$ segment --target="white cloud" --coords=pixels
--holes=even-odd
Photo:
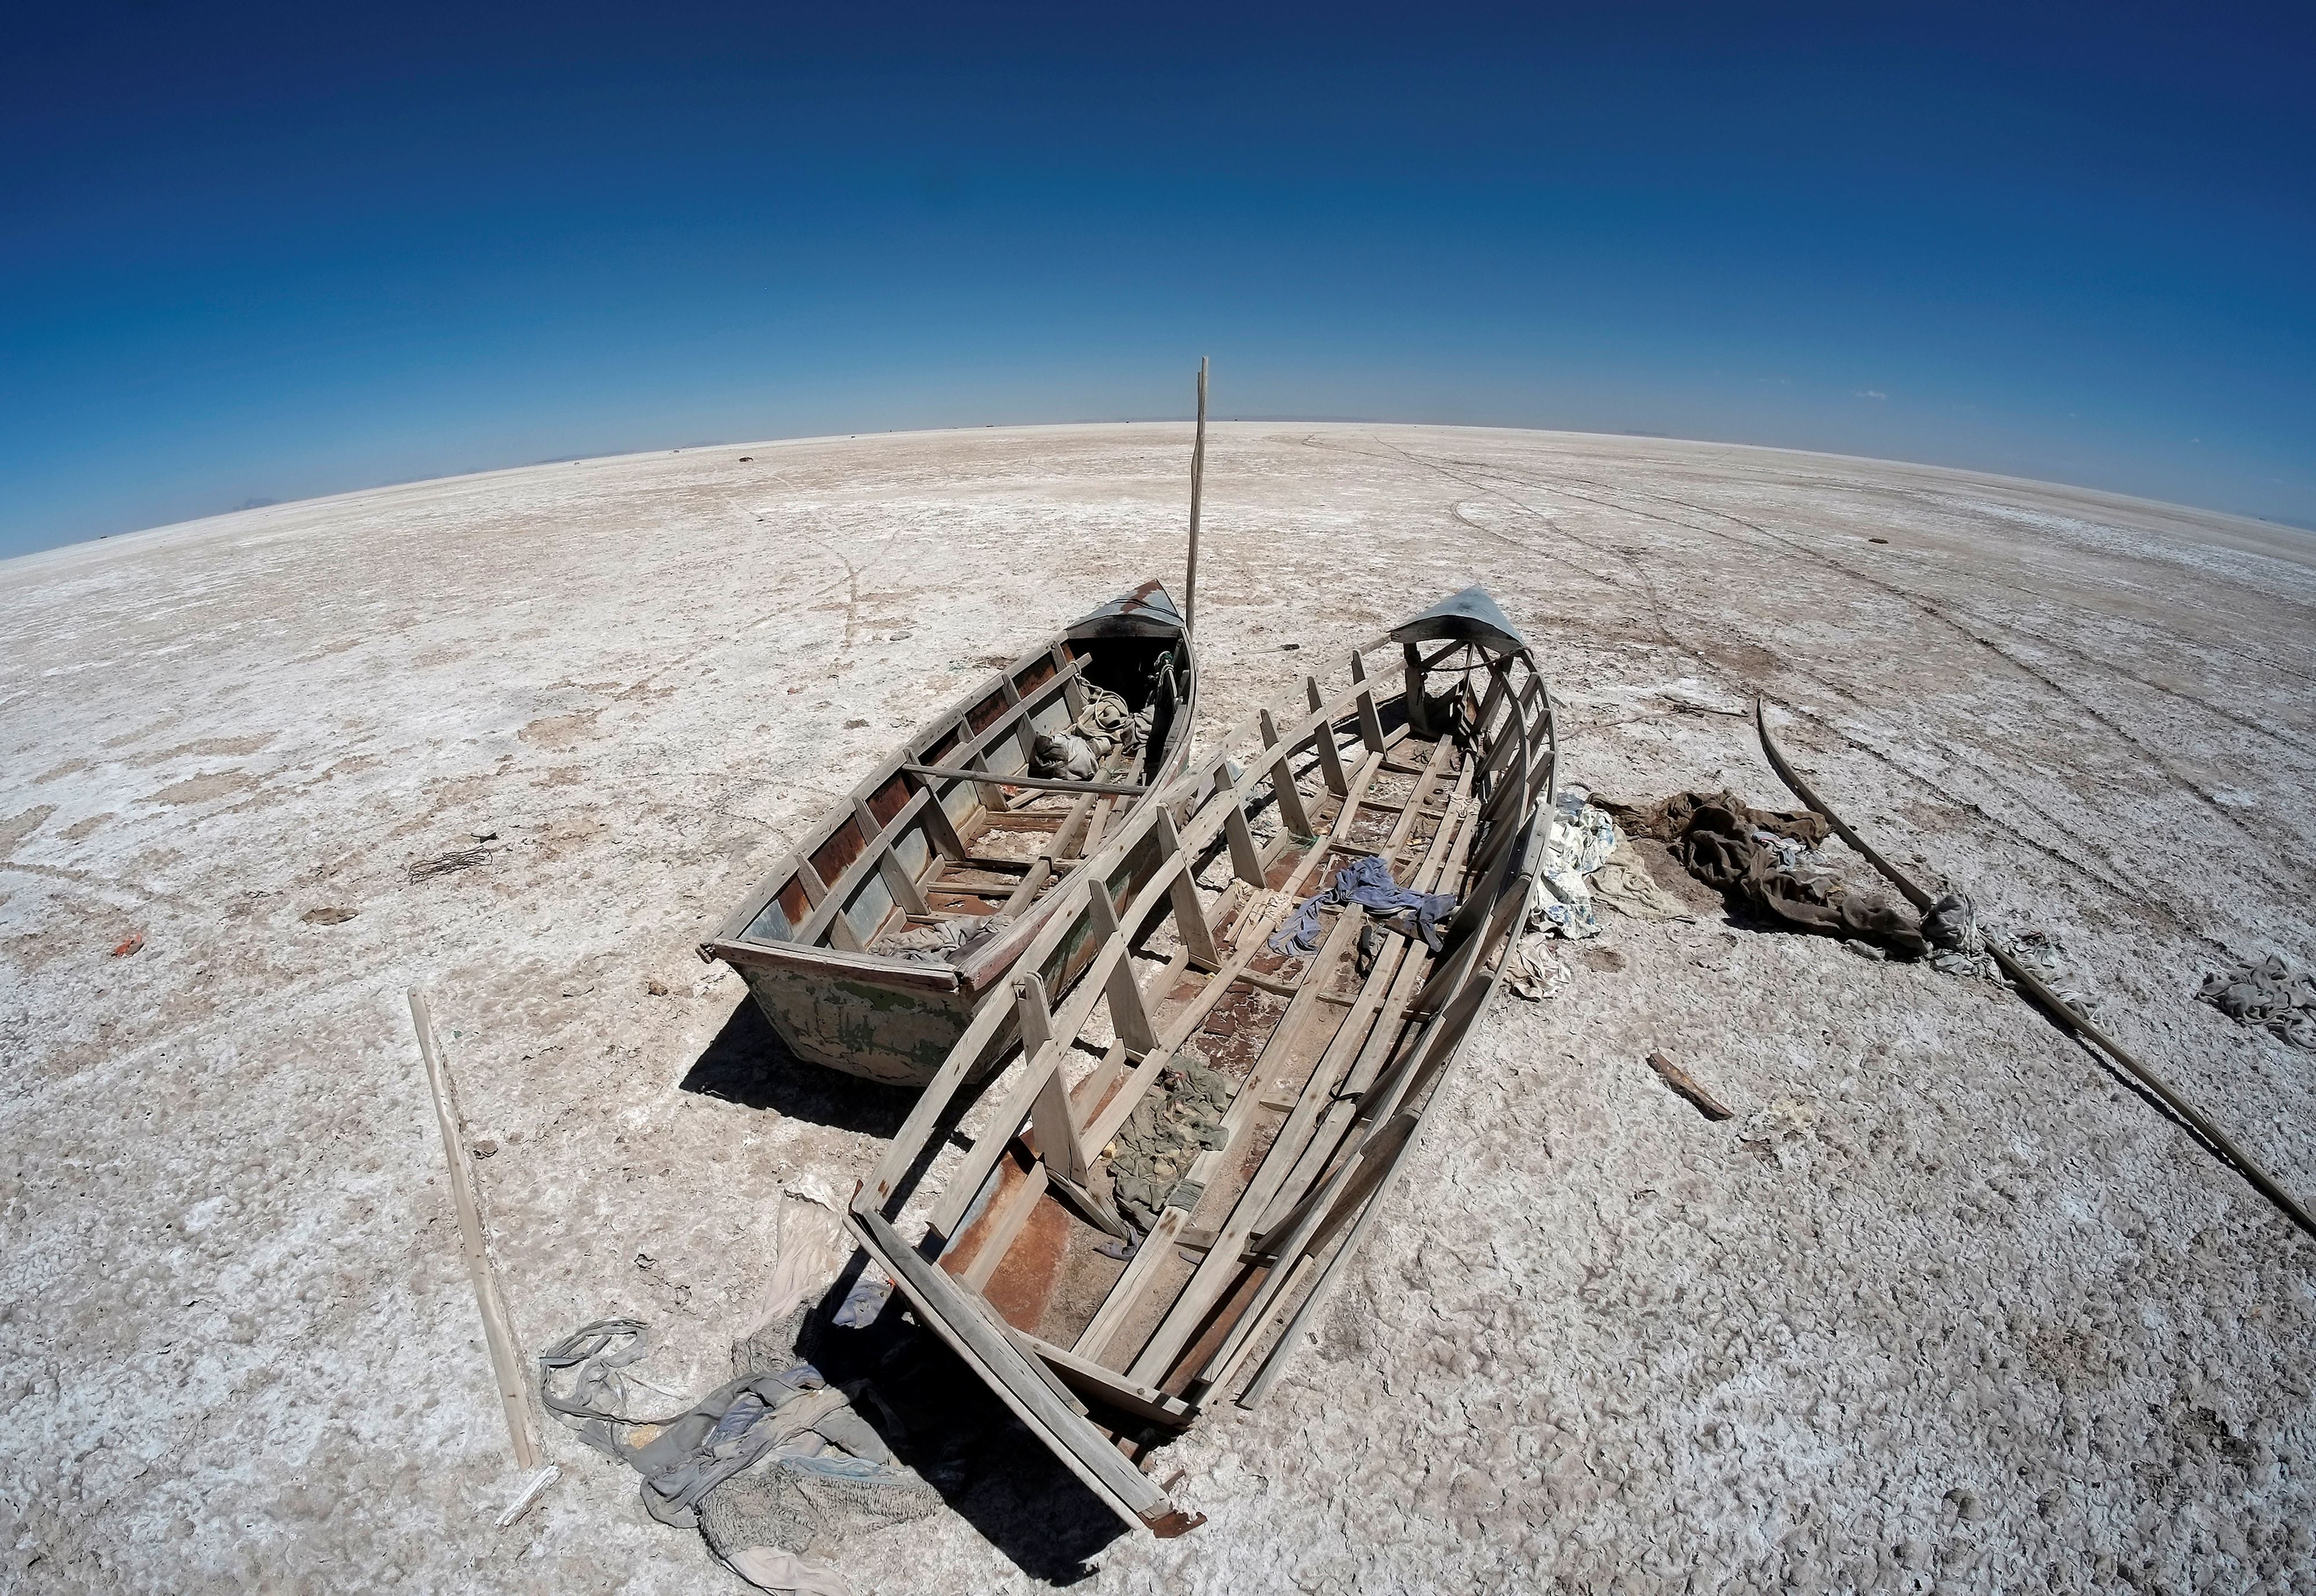
[[[1884,401],[1887,397],[1886,393],[1877,390],[1867,389],[1857,391],[1855,396],[1866,399],[1879,401]]]

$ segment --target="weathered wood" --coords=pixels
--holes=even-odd
[[[1047,1166],[1042,1162],[1033,1162],[1004,1193],[996,1211],[985,1213],[983,1237],[978,1240],[970,1264],[958,1277],[969,1290],[983,1290],[1047,1187]]]
[[[528,1402],[529,1387],[519,1341],[507,1315],[488,1252],[473,1174],[440,1040],[424,998],[414,988],[407,995],[446,1159],[449,1189],[460,1233],[462,1251],[483,1322],[489,1359],[518,1467],[533,1470],[540,1467],[541,1456],[531,1425]]]
[[[1298,1133],[1307,1134],[1330,1086],[1315,1066],[1296,1105],[1222,1227],[1216,1247],[1201,1262],[1127,1371],[1132,1378],[1154,1382],[1163,1379],[1176,1357],[1229,1286],[1239,1267],[1237,1256],[1265,1202],[1282,1177]],[[1291,1000],[1263,1044],[1240,1095],[1251,1109],[1260,1103],[1260,1086],[1278,1060],[1287,1057],[1322,1010],[1314,999],[1318,977],[1333,970],[1350,951],[1365,913],[1354,909],[1342,912],[1313,961],[1314,983]]]
[[[844,912],[868,874],[879,869],[881,857],[889,848],[889,836],[904,829],[934,800],[928,789],[912,794],[883,833],[874,836],[864,834],[861,851],[828,886],[825,897],[818,902],[804,924],[795,930],[794,941],[809,944],[824,932],[851,938],[860,952],[857,935],[844,918]]]
[[[1313,745],[1322,769],[1327,790],[1340,796],[1348,791],[1348,783],[1332,720],[1319,727],[1314,735]],[[1311,709],[1315,714],[1323,713],[1327,705],[1315,676],[1305,675],[1306,692]]]
[[[1191,962],[1208,971],[1216,968],[1221,961],[1212,927],[1206,917],[1187,858],[1183,855],[1174,818],[1162,805],[1154,820],[1154,835],[1162,856],[1181,859],[1181,865],[1173,874],[1168,889],[1177,933]],[[1162,1000],[1165,993],[1162,989],[1156,996]]]
[[[1064,1043],[1056,1040],[1041,980],[1033,975],[1021,975],[1015,979],[1018,1019],[1024,1058],[1042,1077],[1029,1111],[1035,1148],[1039,1158],[1065,1178],[1082,1183],[1088,1166],[1080,1142],[1080,1129],[1061,1067]]]
[[[1259,848],[1245,811],[1235,795],[1225,795],[1218,800],[1224,806],[1223,820],[1234,872],[1239,878],[1258,890],[1268,883]]]
[[[1371,751],[1379,754],[1385,752],[1387,747],[1372,687],[1368,685],[1363,655],[1355,649],[1350,657],[1350,674],[1354,684],[1358,722],[1363,739]]]
[[[1208,367],[1207,358],[1202,356],[1197,381],[1197,418],[1191,468],[1191,489],[1185,598],[1183,615],[1185,634],[1194,634],[1197,580],[1205,446]]]
[[[1085,1399],[1100,1403],[1133,1416],[1179,1429],[1188,1424],[1197,1411],[1183,1400],[1132,1379],[1069,1351],[1051,1344],[1027,1332],[1014,1330],[1012,1338],[1025,1352],[1042,1360],[1062,1382]]]
[[[1030,1369],[1030,1362],[1010,1340],[1010,1333],[975,1296],[962,1290],[904,1244],[880,1214],[854,1206],[855,1230],[877,1263],[914,1302],[933,1328],[1033,1432],[1047,1438],[1054,1452],[1097,1496],[1131,1527],[1150,1528],[1175,1511],[1166,1493],[1115,1450],[1087,1455],[1059,1439],[1080,1414]]]
[[[1733,1118],[1733,1113],[1662,1052],[1652,1051],[1646,1057],[1646,1063],[1673,1091],[1687,1100],[1709,1121],[1719,1122]]]
[[[925,765],[911,762],[899,767],[913,776],[930,779],[967,779],[983,785],[1001,785],[1036,790],[1115,796],[1141,796],[1151,789],[1145,784],[1095,783],[1036,776],[1026,774],[1000,775],[982,768]]]
[[[1136,1055],[1148,1052],[1155,1044],[1156,1037],[1127,953],[1123,948],[1111,969],[1106,987],[1113,1031]],[[1123,940],[1121,931],[1106,891],[1097,889],[1087,900],[1090,935]]]
[[[1259,713],[1264,743],[1278,755],[1270,766],[1273,797],[1278,808],[1280,821],[1295,837],[1311,837],[1315,832],[1296,783],[1292,760],[1293,744],[1283,740],[1269,708]]]
[[[1074,1351],[1081,1358],[1099,1361],[1105,1354],[1109,1344],[1138,1304],[1149,1280],[1164,1260],[1173,1240],[1187,1224],[1189,1214],[1179,1208],[1166,1208],[1160,1216],[1124,1272],[1074,1343]]]

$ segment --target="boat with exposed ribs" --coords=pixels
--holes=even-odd
[[[1123,1521],[1166,1537],[1197,1526],[1144,1465],[1220,1393],[1260,1402],[1353,1255],[1397,1178],[1421,1164],[1423,1128],[1530,907],[1547,837],[1557,761],[1552,701],[1528,646],[1486,593],[1473,588],[1392,629],[1404,662],[1404,685],[1387,694],[1367,678],[1364,651],[1305,682],[1296,703],[1258,714],[1178,778],[1174,797],[1133,813],[1054,900],[1003,990],[991,990],[850,1207],[853,1232],[928,1326]],[[976,1094],[966,1090],[1005,1036],[1004,1073]]]

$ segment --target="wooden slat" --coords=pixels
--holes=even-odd
[[[1135,1055],[1145,1054],[1155,1045],[1155,1034],[1128,958],[1121,954],[1110,970],[1106,987],[1113,1030]],[[1088,900],[1089,935],[1106,939],[1122,939],[1122,933],[1106,891],[1095,891]]]
[[[1047,1166],[1042,1162],[1033,1162],[1030,1167],[1003,1197],[1001,1210],[985,1217],[984,1230],[969,1265],[958,1278],[969,1290],[983,1290],[1047,1187]]]
[[[856,794],[851,802],[855,818],[863,834],[877,850],[878,867],[894,899],[905,913],[922,917],[930,912],[914,880],[898,858],[894,844],[896,839],[886,838],[886,828],[880,823],[864,798]],[[896,822],[905,811],[905,806],[895,813]]]
[[[879,868],[879,856],[889,851],[892,837],[906,828],[911,820],[934,802],[930,790],[920,790],[895,815],[892,823],[876,838],[865,838],[862,850],[827,888],[825,895],[796,934],[795,941],[809,944],[824,932],[841,944],[849,938],[854,944],[853,951],[860,951],[858,938],[843,919],[843,909],[868,873]]]
[[[1025,1352],[1042,1360],[1062,1381],[1082,1397],[1100,1403],[1139,1418],[1176,1428],[1185,1427],[1196,1415],[1196,1409],[1183,1400],[1132,1379],[1017,1328],[1011,1337]]]
[[[448,1165],[449,1185],[465,1258],[485,1328],[487,1351],[518,1467],[538,1468],[541,1458],[531,1427],[521,1344],[510,1324],[492,1264],[473,1183],[474,1174],[454,1105],[455,1095],[449,1083],[440,1039],[423,996],[414,988],[406,994]]]
[[[984,785],[1004,785],[1027,789],[1111,796],[1142,796],[1151,790],[1147,785],[1086,782],[1030,776],[1025,773],[999,775],[983,767],[927,765],[907,761],[899,767],[912,775],[929,779],[970,780]]]
[[[1164,1260],[1177,1235],[1187,1224],[1189,1215],[1179,1207],[1164,1209],[1125,1271],[1080,1335],[1073,1349],[1078,1356],[1090,1361],[1100,1361],[1111,1340],[1137,1305],[1149,1279]]]
[[[1220,960],[1212,928],[1198,898],[1189,859],[1181,852],[1180,838],[1171,813],[1162,803],[1154,819],[1154,830],[1162,856],[1179,861],[1168,890],[1177,932],[1191,962],[1208,971],[1218,967]],[[1162,989],[1157,995],[1162,1000],[1164,995]]]
[[[1014,984],[1024,1057],[1033,1060],[1032,1068],[1041,1069],[1043,1077],[1029,1110],[1035,1148],[1040,1160],[1065,1178],[1082,1184],[1087,1169],[1077,1117],[1061,1067],[1062,1052],[1068,1040],[1056,1037],[1042,980],[1031,974],[1017,977]]]
[[[1348,791],[1347,779],[1340,751],[1335,740],[1332,723],[1329,722],[1320,727],[1314,736],[1313,741],[1328,790],[1340,796]],[[1326,705],[1315,676],[1306,675],[1305,679],[1307,696],[1312,711],[1315,714],[1323,710]]]
[[[1363,655],[1356,650],[1350,654],[1350,673],[1354,685],[1361,735],[1370,750],[1378,753],[1385,751],[1386,744],[1373,689],[1368,685]]]
[[[1297,837],[1309,837],[1315,833],[1295,779],[1291,758],[1295,744],[1282,740],[1269,708],[1259,712],[1264,744],[1277,755],[1270,766],[1273,795],[1278,809],[1281,823]]]
[[[904,1243],[878,1212],[854,1207],[855,1230],[877,1261],[915,1303],[927,1321],[1032,1432],[1047,1440],[1060,1459],[1131,1528],[1147,1528],[1173,1511],[1165,1492],[1100,1437],[1071,1404],[1056,1396],[1040,1367],[1036,1370],[980,1299],[960,1288]]]
[[[1263,1204],[1286,1173],[1290,1139],[1298,1131],[1306,1136],[1325,1098],[1327,1086],[1315,1067],[1298,1103],[1218,1233],[1216,1247],[1204,1258],[1127,1370],[1130,1378],[1153,1382],[1161,1380],[1239,1272],[1238,1255]],[[1242,1122],[1250,1122],[1269,1071],[1291,1052],[1310,1024],[1323,1013],[1314,998],[1316,980],[1291,1001],[1267,1039],[1239,1095],[1247,1110]],[[1350,954],[1365,912],[1350,910],[1341,913],[1313,962],[1314,977],[1331,972]],[[1223,1148],[1225,1162],[1236,1148]]]

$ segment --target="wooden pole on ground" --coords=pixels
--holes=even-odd
[[[531,1429],[520,1352],[492,1272],[468,1157],[453,1107],[440,1040],[423,997],[414,988],[407,995],[448,1163],[451,1194],[460,1228],[464,1254],[483,1319],[494,1377],[506,1416],[516,1462],[522,1469],[539,1467],[540,1452]]]
[[[2316,1237],[2316,1218],[2206,1116],[2179,1095],[2168,1083],[2066,1002],[1990,935],[1985,940],[1986,950],[2017,990],[2064,1030],[2092,1043],[2142,1086],[2304,1233]],[[1802,802],[1922,912],[1928,913],[1934,902],[1926,890],[1866,843],[1821,800],[1805,779],[1788,764],[1768,733],[1762,697],[1756,694],[1753,711],[1761,748],[1774,772]]]
[[[1188,567],[1184,601],[1185,634],[1194,634],[1196,595],[1207,393],[1207,359],[1202,356],[1197,379],[1197,421],[1192,464]]]

